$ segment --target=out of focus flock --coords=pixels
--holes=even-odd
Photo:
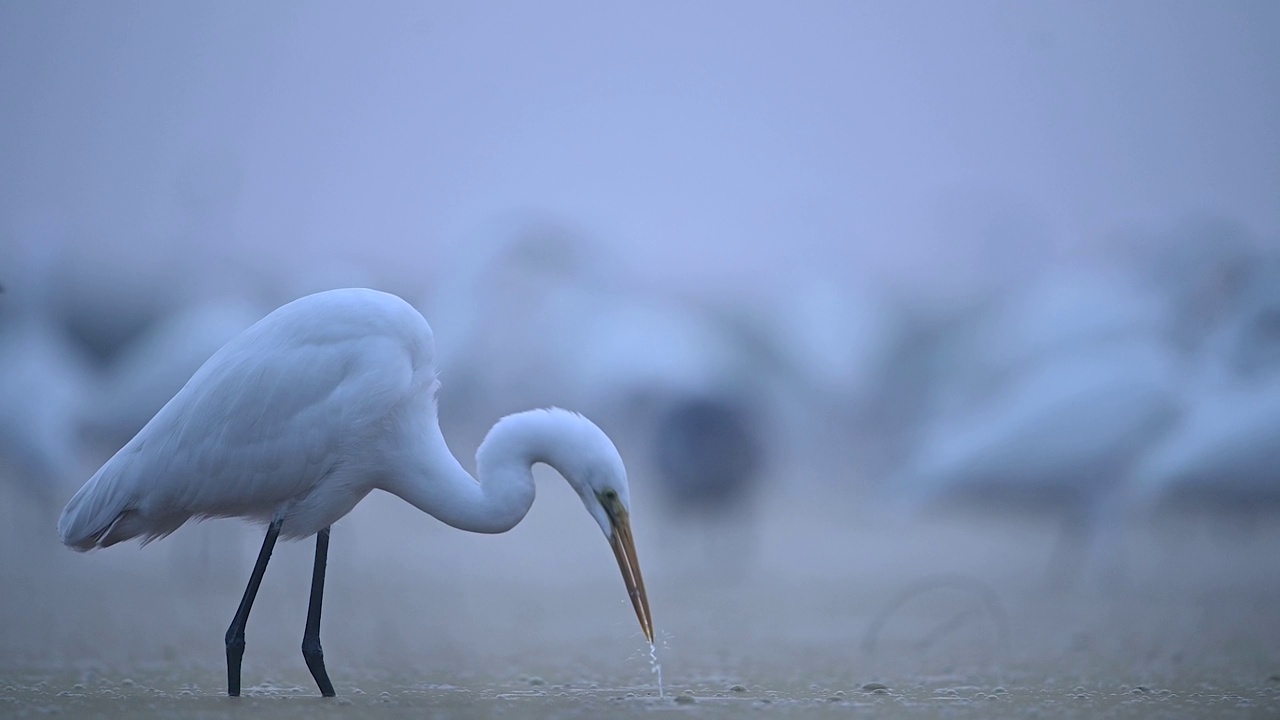
[[[419,287],[391,286],[376,268],[338,265],[268,279],[227,269],[126,288],[68,282],[75,255],[37,241],[8,244],[0,269],[0,471],[4,493],[54,541],[56,511],[98,465],[137,432],[217,348],[281,303],[331,286],[370,286],[399,293],[421,310],[435,328],[441,367],[440,417],[457,455],[469,456],[483,429],[505,413],[555,404],[587,413],[614,435],[631,469],[637,501],[660,507],[656,522],[715,535],[746,532],[775,508],[843,503],[861,512],[898,517],[1028,518],[1058,527],[1075,548],[1106,556],[1127,531],[1173,516],[1234,525],[1262,520],[1280,507],[1280,255],[1275,244],[1229,222],[1204,220],[1110,245],[1107,249],[1002,274],[941,294],[874,281],[832,263],[797,277],[783,291],[734,293],[667,284],[628,271],[601,241],[563,222],[527,221],[489,227]]]

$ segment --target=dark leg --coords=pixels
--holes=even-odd
[[[319,635],[323,595],[330,531],[326,528],[317,533],[315,558],[308,614],[302,646],[302,652],[307,665],[321,692],[323,697],[333,697],[335,692],[324,665],[323,653]]]
[[[245,627],[250,610],[260,586],[266,567],[279,534],[283,518],[273,520],[268,529],[256,563],[235,616],[225,636],[228,676],[228,696],[236,697],[240,695],[240,686],[241,664],[245,647]]]

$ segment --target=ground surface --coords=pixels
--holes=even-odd
[[[323,640],[338,699],[319,699],[299,653],[313,545],[293,542],[278,547],[249,626],[242,699],[226,699],[222,639],[260,541],[259,529],[225,521],[184,528],[168,539],[141,549],[131,544],[81,556],[57,546],[48,518],[0,485],[0,717],[611,717],[687,715],[693,717],[1280,717],[1280,545],[1280,531],[1266,524],[1220,532],[1195,522],[1127,541],[1121,575],[1090,574],[1066,589],[1043,577],[1055,534],[1040,523],[990,520],[907,523],[887,520],[862,503],[801,493],[771,501],[754,534],[730,527],[703,534],[663,523],[637,492],[636,531],[659,635],[666,696],[662,698],[607,543],[562,482],[546,477],[527,521],[507,536],[475,536],[453,531],[389,497],[373,497],[334,529]]]

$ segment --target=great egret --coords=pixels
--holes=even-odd
[[[922,429],[922,442],[896,488],[905,506],[918,508],[967,504],[989,509],[995,507],[1046,514],[1064,523],[1049,570],[1055,582],[1074,581],[1080,563],[1100,544],[1098,534],[1121,486],[1141,458],[1173,428],[1181,411],[1177,390],[1179,363],[1163,334],[1165,315],[1147,296],[1104,274],[1070,274],[1047,277],[1047,284],[1016,295],[979,326],[954,366],[967,368],[949,380],[938,400],[940,412]]]
[[[81,552],[138,537],[145,543],[170,534],[191,518],[242,517],[268,523],[267,533],[243,598],[226,635],[229,695],[239,695],[245,624],[277,537],[317,537],[311,596],[302,649],[309,669],[324,696],[335,695],[324,666],[318,633],[330,526],[375,488],[388,491],[452,526],[473,532],[498,533],[511,529],[527,514],[535,495],[531,465],[544,462],[565,476],[610,541],[645,637],[653,643],[653,627],[630,526],[630,498],[624,465],[612,441],[586,417],[560,409],[534,410],[507,416],[494,425],[476,452],[478,483],[450,453],[438,426],[433,334],[424,318],[399,297],[371,290],[345,289],[313,294],[282,306],[229,342],[203,365],[182,390],[69,501],[58,524],[63,543]]]
[[[1146,511],[1165,506],[1198,511],[1224,511],[1240,516],[1259,515],[1272,512],[1280,505],[1280,484],[1275,469],[1280,462],[1280,378],[1268,382],[1205,392],[1193,402],[1185,420],[1136,467],[1125,498],[1128,512]]]
[[[0,479],[10,476],[40,503],[40,517],[56,514],[59,499],[84,471],[79,463],[83,454],[79,434],[87,397],[94,380],[91,364],[59,322],[53,279],[61,256],[61,247],[57,242],[41,243],[28,237],[12,244],[0,243],[0,266],[9,266],[0,298]]]
[[[1258,256],[1249,265],[1234,268],[1231,285],[1224,288],[1224,315],[1200,348],[1193,374],[1180,385],[1189,410],[1180,425],[1137,467],[1126,498],[1134,510],[1147,510],[1158,505],[1174,505],[1197,510],[1224,509],[1243,514],[1273,512],[1280,501],[1280,485],[1274,468],[1280,461],[1280,263],[1273,257]]]
[[[510,407],[516,402],[541,404],[552,388],[586,408],[634,422],[638,407],[651,397],[720,392],[758,397],[769,391],[760,352],[724,315],[696,300],[678,296],[615,269],[626,264],[611,258],[607,247],[558,224],[543,221],[489,234],[461,255],[458,272],[445,283],[430,304],[438,336],[449,341],[442,354],[443,375],[451,379],[445,397],[468,396],[466,407],[489,406]]]
[[[1117,243],[1116,248],[1122,253],[1121,264],[1130,268],[1133,275],[1166,298],[1172,312],[1171,335],[1179,351],[1194,354],[1220,330],[1224,321],[1237,312],[1241,304],[1240,283],[1260,261],[1266,261],[1265,242],[1241,223],[1222,217],[1200,217],[1182,221],[1173,227],[1136,236],[1128,243]]]
[[[91,385],[90,367],[73,343],[52,322],[35,317],[19,319],[13,323],[0,322],[0,477],[11,474],[41,505],[41,512],[50,515],[44,522],[51,521],[59,500],[84,471],[79,462],[82,455],[78,432],[84,408],[84,399]]]
[[[1082,513],[1118,484],[1139,453],[1159,439],[1176,420],[1177,402],[1172,388],[1175,376],[1166,353],[1159,347],[1137,342],[1114,347],[1099,346],[1082,348],[1071,355],[1049,361],[1013,382],[980,410],[939,424],[919,453],[910,471],[912,482],[906,493],[919,503],[972,501],[987,507],[1005,504],[1071,515]]]

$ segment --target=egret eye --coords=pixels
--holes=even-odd
[[[614,489],[610,488],[602,492],[602,497],[607,501],[616,501],[618,497],[617,493]]]

